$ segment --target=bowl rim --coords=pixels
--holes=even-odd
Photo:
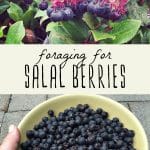
[[[96,98],[105,100],[121,108],[126,114],[131,116],[134,121],[137,125],[140,131],[141,129],[142,133],[146,146],[145,144],[146,150],[150,150],[149,149],[148,139],[145,131],[141,123],[137,117],[129,110],[124,106],[115,100],[111,98],[100,95],[94,94],[77,93],[75,93],[73,94],[65,94],[57,96],[52,97],[41,103],[40,103],[34,107],[33,108],[33,109],[28,112],[23,118],[20,122],[18,126],[18,129],[21,130],[21,127],[22,129],[24,123],[27,119],[29,115],[34,113],[35,110],[40,108],[42,106],[50,102],[52,102],[62,98],[76,96],[74,97],[78,96],[76,97],[82,96],[80,97],[84,96],[89,97],[94,97]]]

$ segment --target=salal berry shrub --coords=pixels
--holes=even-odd
[[[150,43],[150,2],[145,0],[30,0],[14,1],[7,0],[3,1],[0,1],[0,43],[13,44],[32,43],[73,44],[82,44],[86,43],[91,44],[122,44],[126,43],[130,44],[135,43]],[[14,34],[18,36],[13,37]]]
[[[119,20],[122,16],[126,14],[127,10],[126,8],[127,0],[52,0],[51,3],[52,3],[51,6],[48,6],[48,1],[44,0],[39,4],[39,9],[43,10],[47,10],[47,14],[51,21],[57,22],[58,21],[66,21],[74,19],[72,18],[82,17],[85,12],[88,12],[98,17],[101,17],[105,19],[112,20],[112,21]],[[27,3],[31,3],[31,0],[25,0]]]

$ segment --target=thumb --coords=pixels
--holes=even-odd
[[[8,134],[7,135],[3,141],[1,147],[0,145],[0,150],[16,150],[17,149],[20,138],[19,130],[14,125],[10,125]]]

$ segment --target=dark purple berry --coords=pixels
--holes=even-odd
[[[83,1],[78,4],[78,8],[80,12],[85,13],[87,10],[88,2],[85,0]]]
[[[121,17],[121,16],[117,11],[116,13],[115,11],[111,13],[109,17],[109,19],[115,21],[120,19]]]
[[[99,9],[99,7],[100,7],[98,2],[95,0],[94,0],[90,2],[87,7],[87,11],[93,14],[95,14],[97,9]]]
[[[30,130],[26,132],[26,136],[30,139],[34,137],[34,131]]]
[[[69,20],[73,19],[74,15],[74,14],[71,8],[67,7],[66,7],[61,11],[63,11],[65,15],[64,16],[64,20]]]
[[[54,117],[54,111],[53,110],[49,110],[48,113],[48,114],[50,117]]]
[[[25,141],[25,142],[21,144],[21,148],[23,149],[27,149],[31,144],[31,142],[29,141]]]
[[[54,10],[51,14],[50,19],[51,17],[51,20],[55,22],[59,21],[63,21],[64,17],[64,14],[62,10]]]
[[[78,6],[73,6],[71,7],[73,12],[74,12],[76,18],[82,18],[83,16],[83,12],[79,11]]]
[[[46,10],[48,7],[48,2],[46,1],[42,1],[39,5],[39,9],[42,10]]]
[[[51,7],[50,6],[47,10],[47,14],[49,18],[50,17],[52,12],[55,10]]]
[[[25,4],[29,4],[28,5],[32,4],[33,0],[24,0]]]
[[[96,11],[96,15],[103,18],[108,19],[109,19],[109,16],[111,12],[111,9],[109,5],[104,5],[103,7],[103,5],[99,7]],[[100,5],[100,4],[99,3],[99,5]]]

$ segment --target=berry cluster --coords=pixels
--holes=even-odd
[[[120,122],[118,118],[113,118],[112,120],[108,119],[108,113],[103,110],[104,109],[99,108],[96,110],[91,109],[88,104],[82,105],[80,104],[76,107],[72,107],[68,109],[64,110],[64,112],[60,112],[57,117],[54,115],[54,111],[50,110],[47,112],[50,117],[43,117],[41,122],[39,124],[35,125],[33,130],[26,131],[26,135],[28,140],[21,144],[21,149],[24,150],[136,150],[133,146],[133,139],[135,134],[134,131],[124,128],[122,123]]]
[[[33,0],[24,0],[25,4],[29,5],[32,4]]]
[[[52,4],[49,8],[48,6],[48,2],[45,0],[41,0],[43,1],[39,4],[39,8],[42,10],[46,10],[47,8],[47,13],[51,21],[58,22],[56,21],[70,20],[74,18],[75,17],[82,17],[82,15],[86,12],[92,13],[93,15],[104,18],[105,19],[109,19],[114,21],[120,19],[126,12],[126,8],[127,0],[52,0]]]

